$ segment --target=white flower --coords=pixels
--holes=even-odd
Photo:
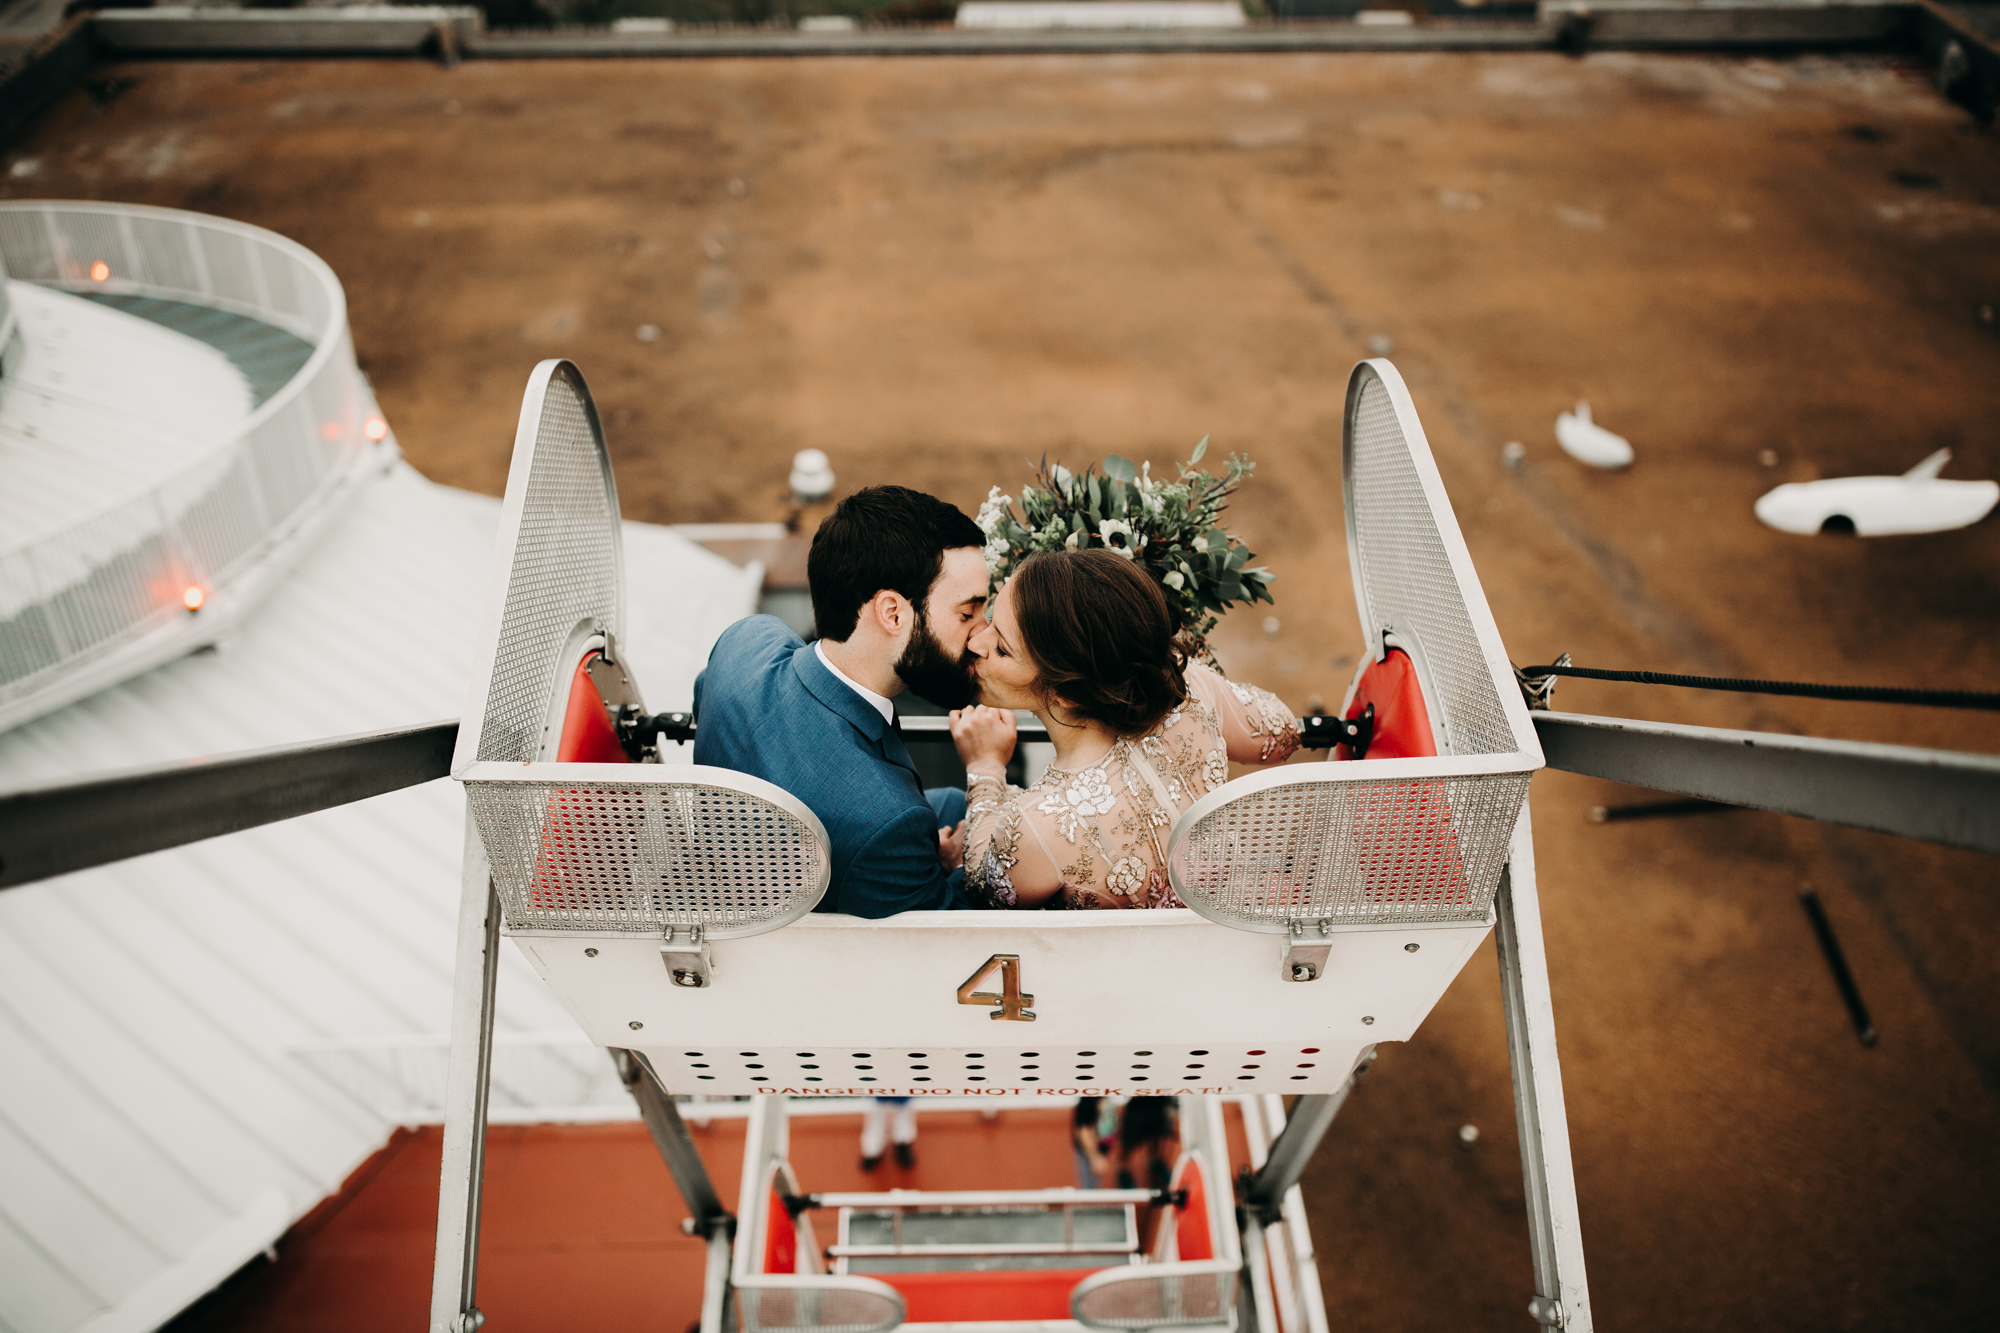
[[[1105,519],[1099,524],[1099,536],[1107,548],[1130,561],[1144,543],[1142,538],[1136,538],[1129,524],[1118,519]]]
[[[1166,586],[1178,591],[1184,587],[1184,578],[1177,570],[1167,574],[1162,581]]]
[[[1079,541],[1083,534],[1079,531],[1072,531],[1065,540],[1064,545],[1064,549],[1072,551],[1078,549]]]
[[[1012,503],[1012,497],[1001,492],[995,485],[978,511],[975,521],[980,528],[989,538],[993,537],[999,524],[1007,515]]]

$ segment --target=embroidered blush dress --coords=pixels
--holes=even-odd
[[[1187,669],[1188,698],[1144,738],[1121,738],[1096,762],[1074,770],[1053,766],[1026,790],[1008,785],[999,774],[969,774],[965,892],[976,907],[1181,908],[1166,874],[1166,840],[1176,816],[1228,779],[1228,762],[1275,764],[1292,755],[1301,740],[1296,718],[1276,695],[1228,680],[1198,662]]]

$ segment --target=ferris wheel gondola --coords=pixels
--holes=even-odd
[[[1509,862],[1525,867],[1527,785],[1543,756],[1406,388],[1388,361],[1361,362],[1350,377],[1342,459],[1350,558],[1367,654],[1340,714],[1369,720],[1366,758],[1352,726],[1326,761],[1297,763],[1226,783],[1182,814],[1170,831],[1169,876],[1187,909],[1112,913],[912,912],[877,921],[813,912],[828,884],[830,855],[822,823],[797,797],[743,773],[684,764],[634,733],[642,668],[619,645],[624,609],[616,491],[601,426],[580,371],[559,359],[538,365],[523,401],[486,614],[488,657],[475,673],[451,768],[466,790],[469,822],[454,1077],[433,1326],[448,1327],[472,1312],[466,1235],[476,1232],[477,1188],[454,1178],[455,1154],[470,1163],[484,1050],[471,968],[507,934],[595,1043],[615,1052],[659,1137],[680,1134],[670,1092],[757,1096],[751,1151],[767,1187],[746,1188],[733,1259],[719,1275],[740,1327],[892,1328],[905,1308],[884,1281],[816,1268],[809,1236],[780,1206],[784,1099],[839,1096],[977,1096],[1013,1106],[1081,1095],[1183,1095],[1194,1127],[1182,1167],[1217,1214],[1199,1219],[1205,1252],[1187,1259],[1172,1242],[1150,1256],[1148,1297],[1133,1297],[1139,1272],[1083,1271],[1068,1296],[1075,1321],[1108,1328],[1237,1324],[1235,1271],[1244,1266],[1225,1154],[1201,1146],[1216,1098],[1289,1092],[1336,1104],[1381,1041],[1408,1040],[1501,917]],[[1551,1034],[1543,1022],[1544,1070],[1517,1061],[1518,1080],[1544,1108],[1537,1134],[1564,1140]],[[1529,1045],[1527,992],[1545,996],[1537,932],[1529,972],[1517,941],[1504,958],[1525,981],[1517,1058]],[[1571,1328],[1588,1322],[1577,1247],[1566,1286]],[[1553,1317],[1561,1300],[1552,1276],[1540,1297]],[[1292,1188],[1267,1179],[1270,1209]]]

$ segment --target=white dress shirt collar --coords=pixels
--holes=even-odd
[[[879,712],[886,722],[894,723],[894,706],[891,699],[875,692],[858,683],[841,671],[828,657],[823,648],[823,641],[815,640],[814,649],[820,662],[841,682],[853,690]]]

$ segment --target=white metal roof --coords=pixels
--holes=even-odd
[[[0,1329],[40,1332],[155,1328],[274,1240],[384,1140],[407,1093],[370,1087],[355,1052],[433,1052],[447,1025],[463,802],[457,787],[443,780],[342,808],[0,894]],[[80,775],[450,716],[461,705],[475,606],[495,534],[498,501],[433,485],[399,462],[377,477],[257,614],[217,650],[186,657],[0,736],[0,789],[39,785]],[[654,710],[690,706],[693,680],[719,630],[755,607],[760,571],[735,567],[662,527],[625,525],[629,621],[624,647]],[[575,1029],[525,963],[508,949],[500,989],[497,1104],[587,1099],[583,1094],[506,1083],[507,1049]],[[601,1052],[565,1051],[579,1084],[598,1077]]]
[[[6,283],[6,296],[18,318],[19,336],[9,347],[0,381],[0,545],[15,545],[68,525],[78,514],[163,480],[250,416],[253,404],[250,382],[223,352],[183,333],[65,292],[14,279]],[[127,542],[148,535],[128,532]]]

